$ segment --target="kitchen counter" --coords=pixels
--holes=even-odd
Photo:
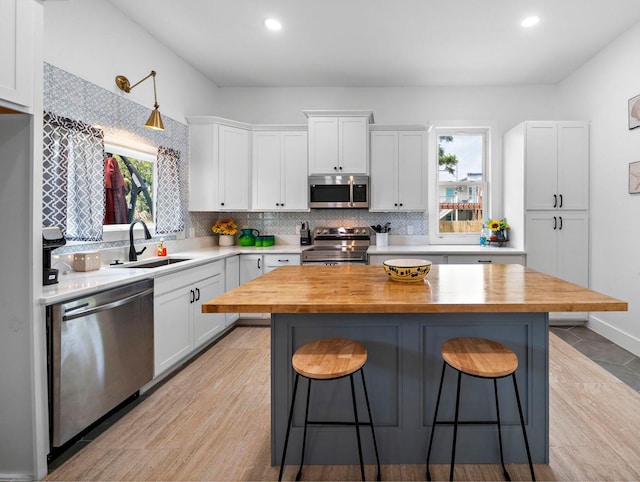
[[[369,354],[365,373],[382,464],[424,464],[442,365],[440,348],[447,339],[459,336],[474,336],[490,338],[506,345],[516,353],[519,363],[517,376],[533,463],[549,463],[549,380],[548,311],[626,311],[627,303],[515,264],[461,265],[434,265],[426,280],[418,283],[391,282],[381,266],[287,266],[262,276],[204,304],[203,312],[272,312],[271,331],[271,464],[279,465],[293,387],[292,354],[302,345],[322,337],[343,337],[355,339],[364,344]],[[308,464],[358,464],[352,426],[313,430],[313,442],[304,457]],[[458,434],[457,463],[500,463],[494,426],[475,425],[463,427]],[[527,463],[512,386],[508,381],[498,381],[506,463]],[[314,393],[311,412],[333,420],[351,420],[353,416],[348,379],[324,383]],[[460,411],[468,419],[494,419],[493,384],[471,377],[464,380]],[[299,461],[305,404],[297,404],[289,446],[288,463]],[[432,453],[433,463],[448,463],[450,456],[451,430],[441,429]],[[441,417],[452,419],[455,396],[455,379],[449,372],[442,395]],[[359,413],[365,413],[366,407],[359,401]]]
[[[48,305],[139,280],[159,277],[239,254],[299,254],[309,246],[290,245],[282,244],[264,248],[234,246],[228,247],[221,247],[217,246],[172,253],[168,258],[189,258],[189,260],[161,267],[151,268],[135,268],[126,266],[135,266],[135,262],[128,263],[116,266],[104,266],[99,270],[84,272],[70,272],[64,275],[60,273],[58,284],[43,286],[42,304]],[[159,258],[151,256],[138,259],[139,262],[148,261]]]

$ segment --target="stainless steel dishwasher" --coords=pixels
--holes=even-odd
[[[47,318],[48,343],[49,397],[51,448],[60,447],[133,394],[153,378],[153,280],[144,280],[51,306]]]

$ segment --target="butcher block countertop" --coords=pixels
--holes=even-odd
[[[626,302],[524,267],[518,264],[490,265],[433,265],[425,281],[414,283],[397,282],[389,279],[382,266],[356,265],[330,266],[287,266],[276,269],[202,305],[203,313],[247,312],[292,313],[445,313],[512,312],[628,311]]]

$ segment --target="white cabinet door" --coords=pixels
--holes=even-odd
[[[31,0],[1,0],[0,6],[0,100],[5,100],[17,106],[32,107],[33,103],[34,44],[34,38],[38,38],[34,30],[34,14],[35,2]]]
[[[191,318],[191,289],[183,288],[155,297],[154,302],[154,376],[157,376],[188,355],[192,349]]]
[[[308,123],[309,131],[309,174],[338,174],[338,117],[321,117],[309,117]]]
[[[526,122],[526,208],[531,210],[546,209],[562,209],[567,210],[588,209],[589,183],[589,128],[588,123],[580,121],[552,122]]]
[[[426,131],[372,131],[371,136],[371,194],[370,211],[422,211],[426,209],[427,138]]]
[[[557,177],[558,187],[558,207],[563,210],[573,210],[588,209],[589,205],[589,123],[577,121],[575,122],[561,122],[558,126],[558,173]]]
[[[557,217],[554,211],[529,211],[526,215],[526,245],[527,257],[526,266],[538,271],[555,276],[557,272],[557,261],[558,257],[557,240]]]
[[[220,195],[219,204],[221,210],[249,210],[249,198],[250,186],[249,182],[250,140],[248,131],[231,126],[219,125],[219,156],[220,160],[219,173],[219,185]]]
[[[224,277],[220,273],[212,277],[207,278],[196,283],[192,288],[194,295],[192,307],[194,348],[200,347],[211,339],[225,328],[225,313],[202,313],[202,304],[224,293]]]
[[[397,168],[398,146],[398,133],[394,131],[373,131],[371,134],[371,168],[370,185],[371,189],[370,206],[370,211],[392,211],[397,209],[398,198],[397,197],[398,173]]]
[[[558,235],[557,276],[568,281],[587,287],[589,283],[588,254],[588,240],[589,236],[588,219],[588,214],[582,211],[563,211],[558,213],[558,227],[557,231]]]
[[[253,208],[256,210],[263,210],[268,211],[280,209],[282,194],[282,167],[281,136],[279,132],[253,132]]]
[[[309,116],[309,157],[309,174],[368,174],[368,118],[363,116]]]
[[[281,203],[280,209],[290,211],[305,211],[309,210],[308,203],[308,136],[306,131],[289,131],[282,133],[282,158],[283,164],[282,173],[283,185]]]
[[[427,139],[426,132],[398,132],[398,183],[397,187],[398,195],[398,209],[404,211],[420,211],[426,209],[426,184],[427,162]]]
[[[526,209],[553,209],[557,207],[557,171],[558,161],[557,122],[527,122],[526,127]]]
[[[262,255],[258,254],[240,254],[240,284],[244,284],[262,275],[263,273],[263,262]],[[240,313],[240,318],[263,318],[266,316],[262,313]]]
[[[531,268],[583,286],[588,287],[588,213],[581,211],[529,211],[527,215],[527,266]]]
[[[368,123],[366,117],[338,117],[338,124],[339,128],[338,135],[338,147],[339,151],[338,168],[339,173],[344,174],[366,174],[369,172],[367,167],[368,153]]]
[[[303,131],[268,131],[264,132],[254,132],[253,137],[253,209],[265,211],[308,211],[307,178],[308,163],[307,158],[307,133]]]
[[[219,209],[218,174],[219,167],[217,147],[217,124],[189,124],[189,211],[211,211]]]
[[[239,286],[240,282],[240,255],[225,258],[225,293]],[[238,319],[240,313],[225,313],[225,325],[228,327]]]

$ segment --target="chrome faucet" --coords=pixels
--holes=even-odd
[[[137,261],[137,256],[142,254],[146,249],[144,246],[141,251],[136,251],[134,244],[133,233],[134,225],[137,223],[141,223],[144,229],[145,239],[150,240],[152,237],[144,221],[140,220],[135,220],[130,224],[129,235],[130,242],[129,253],[129,261]]]

